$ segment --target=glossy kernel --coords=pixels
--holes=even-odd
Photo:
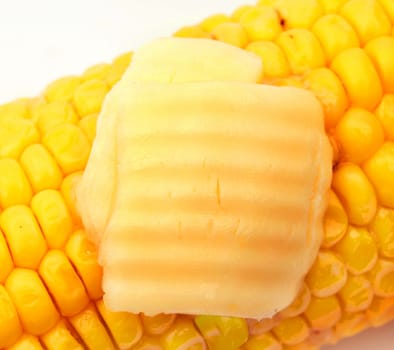
[[[57,325],[48,332],[41,337],[42,340],[47,349],[48,350],[84,350],[83,346],[77,341],[66,326],[64,321],[60,321]]]
[[[6,349],[9,350],[44,350],[38,338],[34,336],[26,334],[24,334],[14,345]]]
[[[339,293],[339,295],[345,308],[345,311],[349,312],[353,312],[364,311],[371,304],[373,297],[373,293],[369,279],[363,275],[359,276],[352,276],[350,275],[345,285]]]
[[[74,92],[73,101],[74,106],[79,116],[82,117],[90,114],[97,113],[100,111],[102,103],[105,97],[109,90],[107,84],[100,80],[93,79],[85,82],[78,86]]]
[[[320,3],[323,8],[325,13],[337,13],[345,2],[349,0],[320,0]]]
[[[394,297],[394,262],[387,260],[383,259],[379,259],[373,270],[371,272],[373,287],[374,291],[377,296],[389,298],[390,297]]]
[[[272,334],[268,332],[268,333],[250,337],[246,344],[241,348],[244,350],[282,350],[282,346],[275,338]]]
[[[82,173],[80,172],[74,172],[64,178],[60,188],[61,193],[68,207],[73,218],[74,223],[79,226],[80,224],[80,219],[76,205],[75,187],[79,181]]]
[[[0,332],[0,348],[4,348],[10,346],[16,342],[22,334],[22,328],[18,316],[17,312],[4,286],[0,284],[0,325],[1,323]]]
[[[96,79],[97,80],[105,80],[106,77],[110,70],[111,66],[112,65],[105,63],[101,63],[92,66],[85,70],[81,76],[82,80],[85,81]]]
[[[198,25],[195,25],[191,26],[185,26],[180,29],[174,33],[174,37],[187,38],[197,38],[201,39],[204,38],[208,39],[211,38],[211,34],[207,32]]]
[[[322,298],[312,297],[311,301],[309,305],[305,312],[305,316],[311,325],[314,330],[322,330],[329,329],[337,323],[341,316],[342,311],[339,302],[335,296],[329,296],[331,297]]]
[[[0,283],[3,283],[9,274],[13,269],[13,260],[9,251],[7,243],[4,236],[2,232],[0,230],[0,267],[1,265],[0,272]]]
[[[211,32],[215,27],[223,23],[226,23],[231,22],[231,18],[225,14],[216,14],[211,16],[210,16],[203,20],[200,24],[201,28],[207,32]]]
[[[291,304],[285,309],[278,314],[282,318],[294,317],[299,315],[305,311],[309,304],[311,299],[311,293],[307,285],[305,284],[304,284],[299,292],[297,296]]]
[[[141,318],[144,326],[144,330],[150,334],[153,335],[158,335],[162,334],[168,330],[171,327],[175,320],[175,315],[164,314],[160,314],[153,316],[147,316],[143,314],[142,313]]]
[[[306,339],[309,335],[309,328],[307,324],[303,318],[299,316],[296,317],[285,319],[281,321],[279,325],[273,328],[273,333],[275,334],[279,341],[286,345],[294,345],[300,343]]]
[[[40,108],[36,111],[37,125],[41,133],[44,134],[54,127],[60,124],[67,123],[77,123],[78,117],[70,103],[63,101],[55,101],[51,103],[45,104]]]
[[[55,81],[48,85],[44,92],[44,94],[48,102],[59,101],[71,101],[75,91],[79,85],[82,80],[78,77],[70,76],[68,77],[61,78]]]
[[[383,96],[381,102],[376,111],[376,115],[379,119],[383,127],[386,138],[391,141],[394,141],[394,94],[388,94]]]
[[[378,209],[377,213],[372,222],[370,226],[370,231],[373,236],[375,240],[380,254],[384,257],[390,258],[394,258],[394,210],[381,207]]]
[[[314,22],[322,15],[323,11],[320,5],[318,0],[277,0],[274,5],[280,14],[281,20],[282,18],[284,22],[284,26],[286,29],[297,28],[303,28],[307,29],[311,27]]]
[[[246,31],[241,24],[237,23],[227,22],[229,23],[222,23],[216,26],[212,31],[212,35],[214,39],[218,40],[223,42],[237,47],[242,48],[246,46],[248,42],[248,36]]]

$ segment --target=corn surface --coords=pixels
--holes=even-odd
[[[369,327],[377,327],[394,319],[394,8],[392,0],[260,0],[257,6],[243,6],[229,15],[214,15],[197,24],[182,28],[174,35],[220,40],[253,52],[262,58],[265,69],[264,84],[302,86],[314,92],[324,106],[326,127],[335,151],[334,174],[325,222],[325,237],[317,258],[305,279],[304,286],[292,304],[273,318],[259,321],[209,316],[158,315],[154,317],[112,312],[106,309],[101,299],[101,270],[96,260],[96,249],[87,239],[76,210],[72,189],[84,169],[95,134],[95,123],[104,98],[128,66],[132,55],[126,53],[109,64],[98,64],[77,77],[66,77],[51,83],[40,97],[13,101],[0,107],[0,349],[89,349],[238,350],[310,350],[355,334]]]

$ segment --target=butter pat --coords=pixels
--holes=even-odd
[[[98,244],[103,273],[104,303],[113,311],[143,312],[147,314],[170,313],[203,314],[258,318],[268,317],[288,306],[296,296],[306,273],[314,261],[322,240],[323,218],[331,176],[331,150],[325,133],[322,107],[310,92],[295,88],[258,85],[258,73],[243,80],[236,74],[231,79],[231,69],[223,77],[213,74],[210,82],[204,69],[200,82],[194,73],[176,83],[161,72],[157,81],[149,70],[155,68],[136,61],[111,93],[100,116],[99,127],[89,163],[77,191],[78,204],[83,221]],[[150,43],[153,57],[159,51],[165,66],[170,66],[172,53]],[[182,68],[175,76],[187,76],[188,69]],[[188,53],[181,66],[186,67],[191,60]],[[187,40],[185,50],[191,50],[192,41]],[[182,39],[175,39],[180,51]]]

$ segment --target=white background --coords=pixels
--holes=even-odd
[[[79,74],[90,65],[104,61],[109,61],[119,54],[137,48],[146,41],[162,36],[167,36],[183,25],[192,24],[213,13],[223,11],[227,13],[249,0],[76,0],[0,0],[0,103],[22,96],[35,96],[52,80],[68,74]],[[342,341],[337,346],[324,348],[324,350],[394,350],[394,323],[380,329],[368,331],[349,340]]]

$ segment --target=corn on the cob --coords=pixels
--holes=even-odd
[[[0,348],[5,349],[158,349],[225,349],[264,350],[317,349],[322,344],[335,342],[370,327],[380,326],[394,319],[394,95],[394,6],[392,0],[260,0],[258,5],[241,7],[231,15],[215,15],[196,25],[183,28],[174,35],[220,40],[259,54],[265,67],[264,84],[303,86],[315,93],[324,107],[326,128],[335,149],[334,178],[325,220],[325,236],[318,256],[305,280],[305,286],[291,305],[270,319],[256,321],[233,318],[205,316],[158,315],[154,317],[109,312],[101,301],[101,273],[95,248],[85,237],[71,188],[84,169],[95,133],[95,122],[105,95],[120,78],[130,62],[131,54],[125,54],[111,63],[94,66],[78,77],[68,77],[55,81],[37,98],[16,100],[0,108]]]

